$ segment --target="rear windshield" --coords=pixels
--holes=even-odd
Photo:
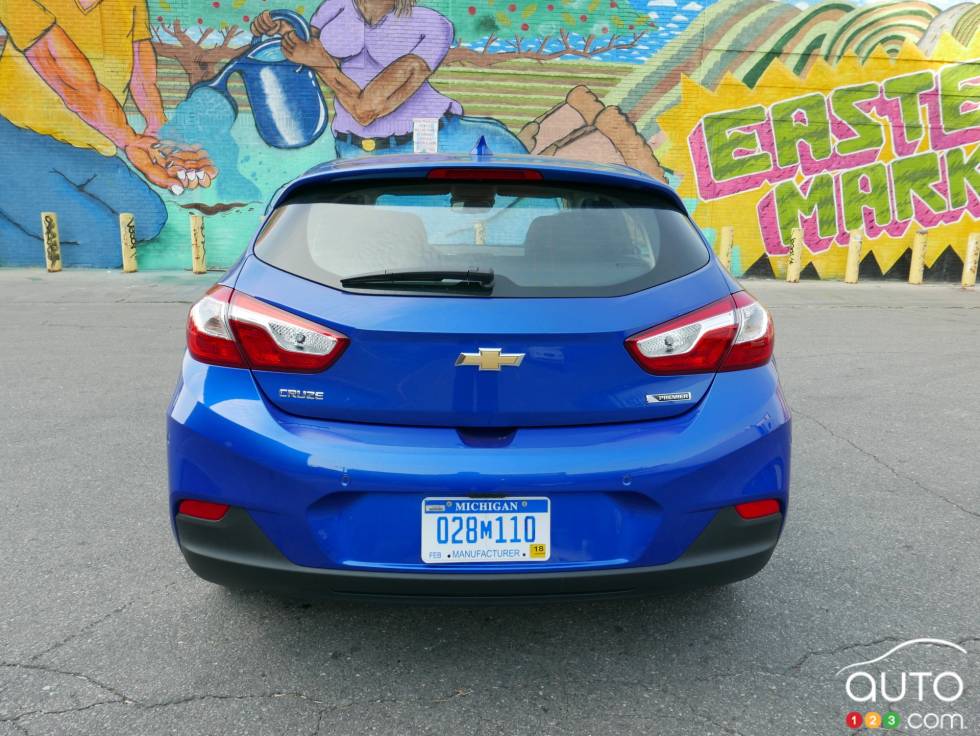
[[[355,292],[414,293],[509,297],[617,296],[643,290],[691,273],[707,263],[709,252],[688,217],[654,191],[600,189],[542,183],[423,182],[390,182],[301,191],[275,209],[256,241],[256,255],[271,266],[331,287]],[[480,283],[453,281],[453,275],[479,271]],[[347,284],[353,277],[390,274],[390,280],[361,279]],[[420,272],[435,275],[430,279],[420,278]]]

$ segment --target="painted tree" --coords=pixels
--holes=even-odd
[[[446,63],[462,63],[486,66],[514,59],[550,60],[567,56],[592,57],[605,52],[633,47],[654,25],[649,17],[635,10],[628,0],[428,0],[425,4],[447,15],[454,22],[458,42],[446,59]]]
[[[634,9],[628,0],[421,0],[421,4],[431,7],[449,18],[456,28],[456,40],[444,63],[486,66],[514,59],[550,60],[567,56],[592,57],[604,52],[632,47],[648,32],[653,24],[648,17]],[[264,10],[287,7],[309,18],[319,1],[300,3],[280,0],[149,0],[157,54],[180,62],[192,85],[214,75],[220,66],[236,55],[249,38],[248,27],[252,19]]]
[[[154,45],[159,56],[175,59],[188,75],[189,82],[193,84],[214,76],[222,65],[237,55],[250,39],[249,26],[253,18],[264,10],[275,8],[288,8],[305,15],[307,9],[306,5],[286,0],[149,0],[154,37]]]

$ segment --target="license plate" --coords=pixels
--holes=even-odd
[[[421,554],[423,562],[433,564],[496,562],[542,562],[550,559],[550,499],[539,497],[510,497],[506,498],[425,498],[422,503],[421,526]]]

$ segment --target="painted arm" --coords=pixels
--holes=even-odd
[[[90,63],[67,34],[55,24],[39,38],[25,53],[26,58],[38,74],[58,95],[69,109],[108,138],[121,150],[139,141],[139,136],[129,125],[123,110],[111,92],[100,84]]]
[[[133,43],[134,61],[130,84],[130,92],[137,107],[146,122],[145,135],[157,137],[161,129],[167,121],[161,96],[157,83],[157,58],[150,41],[144,40]]]
[[[325,50],[320,42],[314,38],[306,44],[291,31],[283,35],[282,45],[285,54],[290,60],[313,68],[325,83],[336,95],[337,99],[359,124],[367,125],[397,109],[426,82],[433,72],[422,58],[413,54],[408,54],[395,60],[362,89],[349,77],[341,71],[336,61]]]
[[[150,182],[162,188],[178,187],[182,190],[184,185],[176,175],[176,170],[197,170],[205,173],[206,177],[194,183],[207,186],[216,173],[212,164],[203,151],[172,151],[167,155],[161,150],[156,137],[138,134],[132,129],[120,104],[109,90],[100,84],[92,66],[68,35],[58,25],[53,25],[23,53],[37,73],[56,93],[68,108],[86,123],[106,136]]]

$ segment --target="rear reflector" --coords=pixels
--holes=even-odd
[[[739,504],[734,507],[736,511],[743,519],[752,519],[759,518],[776,514],[780,512],[780,506],[778,501],[774,499],[765,499]]]
[[[528,169],[503,169],[481,168],[439,168],[428,171],[427,180],[461,180],[477,182],[539,181],[543,178],[539,171]]]
[[[216,521],[222,519],[229,509],[230,505],[190,499],[186,499],[181,501],[178,507],[178,513],[200,519],[211,521]]]

